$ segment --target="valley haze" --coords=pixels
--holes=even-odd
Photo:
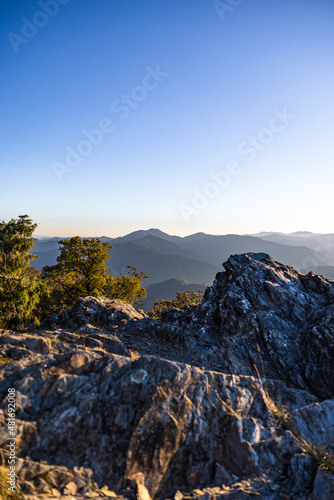
[[[110,243],[113,247],[108,263],[109,273],[116,275],[127,271],[127,266],[132,265],[147,274],[149,278],[143,282],[148,294],[143,309],[151,309],[155,299],[173,299],[176,293],[190,287],[196,290],[204,289],[212,283],[216,274],[222,270],[222,264],[233,254],[253,252],[263,252],[272,256],[275,260],[289,265],[304,273],[312,271],[334,280],[334,234],[319,234],[303,231],[287,234],[275,232],[264,232],[253,235],[239,235],[235,234],[217,235],[198,233],[184,237],[171,235],[154,228],[146,230],[139,230],[121,237],[113,238],[102,236],[101,241]],[[47,265],[54,265],[59,254],[58,243],[61,237],[44,237],[36,235],[38,239],[32,253],[39,256],[33,263],[39,269]]]

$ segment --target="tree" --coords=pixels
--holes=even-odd
[[[78,236],[68,239],[59,240],[60,250],[60,254],[57,260],[57,264],[53,266],[45,266],[42,270],[42,278],[47,287],[47,291],[43,299],[43,313],[59,312],[65,308],[72,307],[79,297],[104,295],[104,291],[110,279],[106,266],[112,247],[109,243],[102,243],[99,238],[87,239],[82,239]]]
[[[109,298],[122,300],[136,306],[140,305],[146,297],[146,291],[142,284],[143,280],[149,277],[143,272],[139,272],[134,266],[128,265],[128,274],[122,273],[115,277],[110,275],[110,280],[105,291],[105,296]]]
[[[29,253],[35,245],[36,238],[31,237],[37,226],[27,215],[22,215],[16,219],[12,219],[7,223],[3,220],[0,221],[0,325],[4,328],[14,328],[21,329],[31,325],[37,325],[38,321],[34,313],[35,307],[39,299],[40,288],[39,287],[39,274],[36,268],[30,266],[30,262],[36,257]]]
[[[194,306],[200,304],[201,301],[203,296],[204,291],[202,289],[197,291],[196,291],[192,289],[187,289],[181,292],[176,292],[176,298],[173,302],[175,307],[180,309],[184,307],[190,306]]]
[[[187,289],[181,292],[176,292],[176,298],[173,300],[158,299],[154,302],[153,309],[149,313],[149,315],[157,319],[161,317],[162,312],[171,309],[182,309],[189,306],[196,306],[201,302],[203,294],[203,290],[196,291],[192,289]]]

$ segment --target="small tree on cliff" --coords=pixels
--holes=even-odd
[[[203,290],[196,291],[192,289],[187,289],[181,292],[176,292],[176,298],[173,300],[157,299],[154,303],[153,309],[149,313],[149,315],[157,319],[161,317],[161,312],[171,309],[181,309],[188,306],[194,306],[200,304],[203,296]]]
[[[39,298],[39,291],[38,272],[36,268],[30,266],[30,261],[36,257],[29,253],[32,249],[36,240],[32,237],[33,233],[37,226],[27,215],[23,215],[15,219],[11,219],[7,224],[4,220],[0,221],[0,325],[4,328],[16,328],[21,329],[32,324],[37,326],[38,322],[34,314],[34,310]]]
[[[143,272],[139,272],[134,266],[128,265],[128,274],[122,273],[115,277],[111,276],[105,291],[105,296],[109,298],[122,300],[136,306],[140,305],[146,297],[146,289],[142,285],[143,280],[149,277]]]
[[[60,254],[57,260],[57,264],[53,266],[45,266],[42,270],[42,278],[47,287],[47,292],[43,298],[43,313],[58,312],[67,307],[72,307],[79,297],[104,295],[105,288],[109,281],[109,274],[107,273],[106,264],[109,257],[112,246],[108,243],[102,243],[99,238],[87,239],[81,239],[79,236],[68,239],[59,240],[60,250]]]

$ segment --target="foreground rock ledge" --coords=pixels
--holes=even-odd
[[[334,498],[333,475],[320,467],[301,447],[300,437],[329,450],[334,446],[333,355],[333,282],[312,274],[304,276],[261,253],[231,257],[198,308],[166,313],[161,322],[99,298],[81,299],[73,311],[55,320],[55,328],[31,333],[2,332],[0,336],[1,454],[1,466],[6,467],[6,396],[9,387],[16,388],[18,438],[16,471],[21,498],[79,498],[112,497],[146,500],[150,498],[271,498],[297,498],[320,499]],[[289,426],[279,419],[270,396],[288,407]]]

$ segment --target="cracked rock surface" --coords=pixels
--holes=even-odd
[[[205,294],[201,305],[181,311],[167,311],[160,320],[153,320],[124,302],[92,297],[81,298],[73,309],[50,319],[44,328],[34,332],[0,331],[0,440],[2,469],[6,469],[8,432],[6,426],[8,388],[15,388],[17,437],[16,446],[17,489],[19,498],[88,498],[109,497],[132,500],[202,498],[206,500],[256,498],[281,499],[321,499],[334,498],[333,472],[325,469],[303,445],[307,441],[326,454],[334,450],[334,283],[314,274],[302,275],[292,268],[275,262],[266,254],[244,254],[231,257]]]

